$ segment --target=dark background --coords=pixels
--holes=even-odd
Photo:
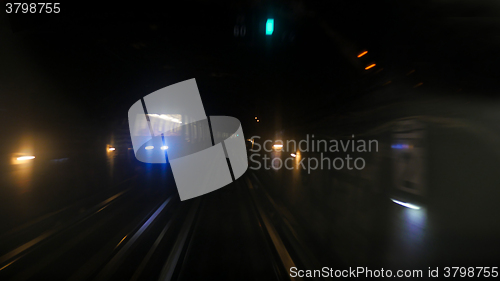
[[[50,130],[63,125],[59,133],[66,136],[87,134],[87,129],[77,129],[85,125],[95,131],[102,127],[105,131],[122,122],[130,105],[140,97],[168,85],[190,78],[196,77],[208,115],[224,114],[238,117],[246,125],[258,114],[262,119],[275,121],[276,116],[288,125],[310,124],[318,118],[351,110],[363,105],[359,98],[369,96],[381,103],[413,91],[413,86],[422,81],[421,95],[436,89],[443,93],[496,96],[498,69],[498,20],[494,16],[495,2],[457,2],[452,5],[439,1],[430,1],[403,3],[385,1],[365,3],[357,1],[310,2],[264,1],[230,2],[188,1],[180,3],[111,5],[61,4],[62,13],[37,15],[25,14],[8,15],[9,36],[16,39],[4,45],[3,76],[3,114],[22,114],[13,118],[39,128],[50,123]],[[253,34],[252,40],[238,42],[232,33],[236,18],[242,14],[246,16],[250,36],[268,16],[276,17],[277,26],[283,22],[296,33],[296,41],[287,45],[269,44],[262,34]],[[394,87],[403,85],[402,92],[381,95],[377,92],[388,80]],[[27,74],[13,75],[28,68],[42,87],[36,87]],[[364,66],[374,61],[381,72],[363,70]],[[352,58],[362,50],[370,50],[361,62]],[[13,50],[23,56],[24,64],[14,60]],[[328,26],[331,35],[320,25],[322,21]],[[405,75],[415,69],[411,76]]]

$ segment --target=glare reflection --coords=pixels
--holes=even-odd
[[[425,253],[429,251],[427,219],[427,213],[425,208],[414,209],[409,207],[406,208],[397,208],[397,210],[392,218],[394,224],[390,231],[392,238],[388,246],[387,255],[396,257],[402,253],[411,253],[403,259],[396,259],[392,262],[394,266],[401,266],[416,265],[427,262]],[[392,199],[394,201],[400,202],[406,205],[418,207],[411,204]]]
[[[109,144],[106,145],[107,167],[108,173],[108,178],[111,182],[113,180],[115,172],[114,171],[116,154],[114,144],[114,135],[111,135],[110,141]]]
[[[288,165],[292,167],[291,171],[292,175],[288,192],[287,191],[287,196],[292,202],[296,202],[300,200],[300,194],[299,189],[300,191],[302,187],[303,179],[301,176],[301,169],[298,168],[300,162],[302,158],[302,156],[300,151],[296,151],[294,154],[293,161],[289,161]]]

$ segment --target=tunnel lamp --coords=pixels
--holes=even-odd
[[[400,205],[408,208],[417,210],[421,208],[417,206],[412,204],[400,201],[393,199],[391,199],[393,202]]]
[[[413,147],[413,145],[403,144],[393,144],[392,143],[391,148],[396,149],[412,149]]]
[[[154,149],[154,146],[146,146],[145,148],[146,150],[150,150]]]
[[[35,158],[35,156],[20,156],[22,157],[18,157],[17,160],[30,160]]]
[[[272,146],[274,147],[272,148],[276,149],[280,149],[284,146],[281,144],[276,144]]]
[[[361,52],[363,53],[358,54],[357,58],[358,57],[359,58],[367,54],[369,52],[366,51]]]
[[[292,158],[293,157],[296,157],[296,154],[295,153],[291,153]]]
[[[366,68],[365,66],[365,70],[371,69],[372,68],[376,66],[376,64],[372,64],[368,65]]]
[[[161,146],[161,150],[167,150],[168,148],[168,146]]]
[[[274,31],[274,19],[270,18],[268,20],[267,18],[266,27],[266,35],[272,35]]]
[[[115,147],[111,147],[107,149],[109,150],[107,151],[115,151]]]

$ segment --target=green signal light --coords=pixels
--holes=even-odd
[[[266,35],[272,35],[274,30],[274,19],[270,19],[272,18],[268,19],[267,18],[266,27]]]

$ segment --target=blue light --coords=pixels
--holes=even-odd
[[[266,26],[266,35],[272,35],[274,30],[274,19],[267,19]]]
[[[390,148],[397,149],[408,149],[411,147],[407,144],[394,144],[390,146],[392,147]]]

